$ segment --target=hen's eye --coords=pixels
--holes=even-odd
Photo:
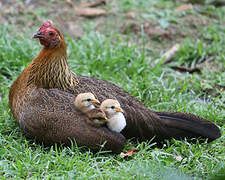
[[[89,102],[92,100],[90,98],[86,100]]]
[[[111,109],[115,109],[115,106],[111,106]]]
[[[53,36],[54,34],[54,32],[49,32],[49,36]]]

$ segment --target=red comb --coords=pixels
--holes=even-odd
[[[45,28],[52,26],[52,21],[47,21],[43,22],[43,25],[41,26],[47,27]]]
[[[52,21],[47,21],[43,22],[43,24],[40,28],[39,31],[43,30],[52,26]]]

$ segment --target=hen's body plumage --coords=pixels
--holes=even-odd
[[[213,123],[197,116],[180,112],[155,112],[148,109],[140,102],[126,92],[121,88],[112,83],[92,77],[80,76],[76,76],[71,72],[67,63],[66,52],[66,47],[63,36],[58,30],[47,24],[43,26],[59,34],[60,45],[55,40],[53,45],[48,43],[40,34],[35,34],[44,46],[40,53],[20,75],[14,82],[10,89],[9,98],[10,108],[14,116],[18,122],[23,132],[28,136],[46,144],[62,143],[69,144],[71,139],[75,139],[78,145],[83,146],[87,146],[95,149],[99,149],[101,144],[106,141],[105,147],[113,151],[118,152],[123,148],[126,141],[125,137],[128,138],[136,137],[140,140],[148,140],[155,136],[155,140],[159,141],[172,138],[197,137],[207,138],[211,141],[220,137],[220,131]],[[117,99],[120,103],[124,113],[127,122],[127,126],[123,131],[123,135],[119,133],[113,132],[104,127],[96,128],[86,123],[86,116],[74,108],[74,100],[77,94],[88,92],[93,93],[95,97],[101,101],[108,99]]]

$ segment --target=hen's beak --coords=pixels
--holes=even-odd
[[[44,36],[41,32],[37,31],[37,32],[33,34],[32,38],[44,38]]]
[[[100,104],[99,100],[95,99],[94,99],[90,101],[94,104]]]
[[[118,107],[116,108],[116,112],[122,112],[123,114],[123,112],[122,108]]]

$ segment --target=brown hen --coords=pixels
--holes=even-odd
[[[9,98],[10,108],[14,117],[15,117],[25,135],[48,145],[59,143],[69,144],[74,139],[79,146],[86,146],[95,149],[99,149],[101,144],[105,142],[105,148],[118,153],[123,148],[127,138],[137,138],[141,141],[151,139],[155,136],[155,141],[174,138],[195,138],[199,137],[203,138],[207,138],[211,141],[221,136],[218,127],[211,122],[195,115],[178,112],[155,112],[148,109],[144,105],[122,89],[114,84],[94,77],[77,76],[72,73],[67,62],[66,45],[62,33],[52,25],[51,21],[45,21],[41,27],[32,37],[38,38],[43,47],[38,56],[29,64],[15,81],[10,89]],[[101,101],[108,99],[117,99],[120,103],[123,110],[127,123],[126,127],[122,132],[122,134],[111,131],[104,127],[96,128],[90,125],[86,121],[87,117],[74,108],[74,99],[79,93],[90,92]]]

